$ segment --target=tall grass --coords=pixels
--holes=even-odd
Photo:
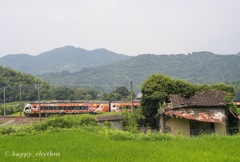
[[[5,131],[9,132],[0,136],[0,161],[70,161],[125,161],[165,161],[204,161],[240,161],[240,153],[239,149],[240,145],[240,135],[230,136],[219,136],[215,135],[190,138],[149,132],[146,134],[141,133],[135,134],[128,132],[101,127],[96,124],[92,117],[93,116],[77,116],[53,117],[43,122],[21,127],[5,127]],[[20,157],[20,153],[31,153],[31,157]],[[69,122],[64,125],[58,123],[62,122]],[[48,152],[53,154],[46,156]],[[55,152],[57,156],[52,156]],[[42,156],[38,156],[41,152]]]
[[[91,131],[84,129],[77,129],[73,131],[67,131],[66,129],[59,132],[48,134],[42,134],[31,136],[25,136],[21,137],[15,136],[6,136],[0,140],[0,146],[1,144],[0,152],[3,154],[0,157],[0,161],[239,161],[240,159],[238,149],[240,145],[240,136],[223,137],[217,136],[214,137],[188,138],[154,141],[136,140],[117,140],[104,137],[103,134],[96,134],[95,131]],[[61,154],[59,156],[40,157],[35,154],[40,152],[45,153],[49,152]],[[29,158],[21,158],[13,155],[20,152],[30,153],[34,154]],[[9,155],[5,155],[6,151]]]

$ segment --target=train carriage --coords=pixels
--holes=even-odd
[[[44,102],[40,103],[41,109],[41,113],[44,117],[44,115],[57,114],[71,114],[92,113],[98,113],[109,112],[110,110],[113,112],[120,112],[124,110],[130,110],[131,108],[131,101],[115,101],[111,102],[107,101],[99,101],[79,102],[60,102],[54,101],[56,102]],[[27,104],[26,105],[23,111],[26,117],[27,116],[35,116],[39,115],[39,103],[37,102],[31,102]],[[140,102],[138,101],[133,101],[133,104],[134,108],[140,107]]]

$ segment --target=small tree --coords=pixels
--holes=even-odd
[[[131,132],[132,133],[137,133],[138,131],[138,127],[141,122],[144,118],[143,113],[142,115],[142,110],[140,109],[135,109],[133,113],[132,113],[128,111],[124,111],[122,114],[123,116],[123,120],[125,125],[124,129],[127,131]]]

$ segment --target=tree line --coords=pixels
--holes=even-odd
[[[98,90],[87,90],[83,88],[71,88],[64,86],[58,86],[58,87],[40,84],[40,99],[43,100],[109,100],[114,101],[125,100],[129,100],[131,99],[130,95],[130,91],[125,87],[123,86],[117,87],[115,91],[109,92],[105,92]],[[22,101],[37,101],[38,99],[38,84],[34,85],[30,85],[12,86],[5,86],[5,102],[16,102],[20,100],[20,95]],[[0,90],[0,103],[3,103],[4,89],[4,87],[1,87]]]
[[[0,66],[0,103],[4,103],[4,95],[5,97],[5,102],[12,102],[19,101],[21,95],[21,100],[26,101],[34,101],[38,100],[38,86],[41,100],[113,100],[111,101],[118,100],[130,100],[130,91],[126,87],[122,86],[117,87],[116,89],[111,92],[106,92],[103,90],[86,89],[81,87],[54,86],[52,86],[47,82],[43,81],[38,78],[31,75],[20,72],[15,71],[10,68]]]

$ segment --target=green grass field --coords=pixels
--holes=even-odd
[[[225,161],[227,162],[240,161],[240,153],[239,149],[240,145],[240,136],[213,136],[193,138],[171,138],[164,140],[148,141],[139,139],[125,140],[121,139],[117,140],[105,136],[101,133],[95,133],[98,132],[79,128],[77,129],[59,130],[59,132],[47,133],[42,133],[37,135],[17,136],[3,136],[0,140],[0,154],[1,152],[0,160],[1,162],[18,161],[65,161],[69,162],[76,161],[134,161],[150,161],[148,162],[157,161],[202,161]]]

